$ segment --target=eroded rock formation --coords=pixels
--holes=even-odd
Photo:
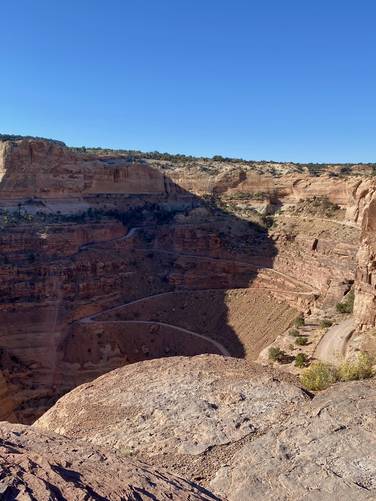
[[[142,362],[118,369],[74,390],[60,399],[57,404],[39,419],[33,426],[60,433],[69,437],[116,449],[123,453],[142,458],[155,465],[176,466],[181,473],[188,472],[191,478],[209,477],[218,461],[218,454],[227,450],[229,455],[234,452],[233,445],[247,437],[263,433],[274,423],[283,420],[297,409],[307,398],[306,394],[286,377],[242,360],[211,355],[203,355],[192,358],[177,357]]]
[[[0,243],[0,306],[2,365],[1,395],[5,395],[0,417],[30,423],[50,406],[59,396],[80,384],[122,365],[150,358],[207,352],[256,359],[259,353],[288,328],[298,310],[333,307],[349,289],[355,279],[360,224],[372,198],[374,189],[370,166],[353,166],[346,175],[341,166],[332,166],[320,174],[300,165],[201,159],[164,160],[157,157],[96,151],[75,151],[58,142],[25,139],[0,142]],[[359,254],[357,316],[362,325],[371,325],[373,294],[366,269],[372,261],[369,244],[363,244]],[[216,313],[203,307],[208,301],[215,305]],[[320,212],[320,199],[328,213]],[[234,288],[246,290],[244,297]]]
[[[55,499],[74,501],[94,500],[103,500],[120,501],[125,500],[134,501],[142,499],[205,501],[219,499],[208,491],[191,482],[186,481],[161,469],[156,469],[144,463],[125,458],[108,451],[95,448],[82,442],[75,442],[54,434],[37,431],[25,426],[0,423],[0,496],[3,501],[28,500],[48,501]]]
[[[363,219],[361,241],[357,257],[356,290],[354,309],[354,313],[358,322],[360,327],[364,330],[376,326],[376,231],[376,200],[372,199],[368,206],[365,210]]]

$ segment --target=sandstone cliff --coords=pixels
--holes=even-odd
[[[376,200],[373,198],[365,210],[362,227],[362,231],[360,245],[357,257],[356,284],[356,291],[354,307],[354,313],[361,329],[371,328],[376,326],[376,275],[375,271],[376,257]]]
[[[356,318],[363,327],[374,325],[373,285],[369,283],[373,259],[371,230],[366,229],[374,187],[370,166],[354,166],[344,173],[342,166],[330,166],[321,172],[312,171],[312,166],[187,158],[167,160],[123,152],[76,151],[57,142],[32,139],[0,141],[0,277],[0,345],[4,354],[2,391],[5,414],[28,424],[46,410],[59,396],[75,387],[117,367],[149,358],[206,353],[226,354],[252,359],[289,328],[298,311],[331,309],[350,288],[357,276]],[[360,224],[364,218],[362,245],[358,255]],[[321,211],[320,201],[328,212]]]
[[[135,162],[127,158],[96,158],[95,156],[76,153],[61,145],[54,142],[29,139],[25,140],[0,142],[0,171],[1,176],[0,191],[2,199],[13,199],[23,197],[63,198],[69,196],[73,196],[96,193],[149,194],[163,194],[168,193],[175,188],[165,177],[149,167],[145,162]]]

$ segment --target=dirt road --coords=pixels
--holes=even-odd
[[[344,360],[346,353],[347,344],[355,328],[355,324],[353,319],[347,319],[340,323],[329,328],[320,341],[314,353],[314,357],[324,362],[336,365]]]

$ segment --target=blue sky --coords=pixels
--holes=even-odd
[[[376,161],[376,2],[371,0],[85,0],[19,0],[1,5],[0,132],[44,136],[60,139],[71,145],[102,146],[210,156],[216,154],[253,159],[336,162]]]

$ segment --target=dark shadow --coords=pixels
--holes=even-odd
[[[0,198],[8,198],[13,188],[18,198],[13,209],[8,209],[16,221],[1,230],[0,238],[3,243],[0,259],[4,279],[0,289],[0,320],[3,326],[1,348],[18,357],[27,368],[25,379],[10,362],[3,370],[9,382],[33,394],[29,405],[23,402],[16,411],[17,418],[28,423],[51,405],[61,395],[76,386],[124,364],[157,357],[206,353],[225,353],[241,358],[247,356],[244,341],[233,328],[228,308],[229,300],[228,289],[247,289],[257,280],[260,269],[271,268],[277,251],[265,225],[246,220],[219,205],[216,196],[200,197],[185,190],[164,173],[145,162],[107,157],[86,168],[100,170],[109,192],[97,193],[101,186],[94,171],[91,177],[84,171],[88,180],[86,192],[79,195],[80,203],[88,207],[73,214],[64,213],[57,202],[39,190],[37,185],[32,193],[24,193],[26,183],[7,171],[0,185]],[[108,310],[146,297],[150,299],[112,311]],[[51,167],[47,174],[54,180],[57,175]],[[272,201],[273,211],[279,209],[278,199]],[[11,235],[14,246],[4,245]],[[132,185],[134,193],[123,193]]]

